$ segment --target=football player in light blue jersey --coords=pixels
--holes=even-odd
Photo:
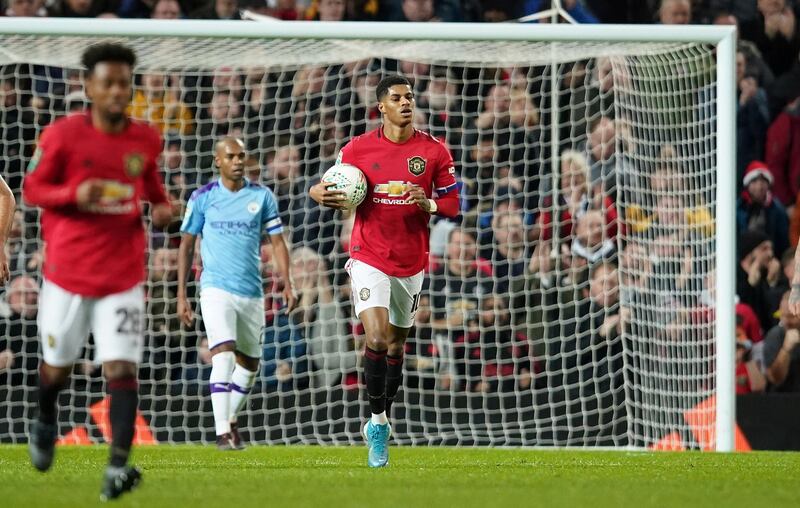
[[[215,161],[220,173],[220,178],[193,192],[181,228],[182,236],[179,255],[178,296],[178,315],[185,326],[192,326],[193,312],[186,295],[187,276],[193,259],[196,237],[202,236],[201,249],[202,266],[200,303],[212,358],[210,388],[218,450],[243,449],[236,423],[238,413],[243,406],[259,369],[262,332],[265,325],[265,313],[260,263],[260,249],[262,234],[269,235],[279,272],[286,282],[283,294],[287,313],[295,307],[296,299],[291,285],[289,253],[282,234],[283,228],[272,190],[244,178],[246,154],[242,140],[227,136],[216,144]]]

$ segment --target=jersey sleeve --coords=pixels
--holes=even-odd
[[[28,204],[46,208],[58,207],[76,204],[77,184],[69,185],[64,185],[65,177],[64,169],[67,163],[66,146],[67,146],[58,123],[45,129],[40,139],[34,154],[30,161],[23,183],[23,198]]]
[[[440,198],[449,193],[456,190],[455,166],[453,161],[452,156],[447,148],[441,145],[441,151],[434,176],[434,190]]]
[[[157,160],[162,148],[162,143],[160,135],[156,131],[152,131],[153,138],[151,142],[153,151],[152,155],[147,162],[147,166],[144,173],[144,199],[154,204],[170,203],[164,187],[158,167]]]
[[[262,223],[267,234],[272,235],[278,235],[283,233],[283,225],[280,218],[276,199],[272,191],[267,188],[264,194],[264,202],[262,206]]]
[[[440,154],[433,178],[434,190],[437,196],[435,200],[438,209],[437,213],[442,216],[452,218],[458,216],[459,203],[456,178],[455,177],[455,168],[452,156],[449,151],[444,145],[440,145]]]
[[[355,153],[353,139],[340,150],[336,160],[336,164],[349,164],[358,167],[356,163]]]
[[[196,236],[201,233],[205,222],[205,204],[208,193],[202,193],[202,195],[199,190],[194,192],[188,201],[184,218],[181,227],[181,233],[191,234]]]

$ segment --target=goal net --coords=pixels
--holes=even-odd
[[[343,24],[338,38],[236,36],[238,25],[223,24],[225,33],[175,37],[166,23],[162,36],[1,35],[2,174],[17,193],[40,132],[55,118],[87,107],[81,84],[80,54],[93,41],[120,40],[138,52],[131,115],[157,125],[164,135],[163,176],[174,203],[183,205],[192,191],[215,177],[212,144],[223,135],[242,136],[249,151],[248,177],[274,188],[289,241],[299,309],[286,316],[268,245],[262,249],[267,315],[260,375],[239,424],[246,439],[254,443],[356,444],[368,409],[360,376],[364,333],[352,311],[349,283],[344,271],[351,221],[344,215],[319,208],[306,194],[349,139],[380,125],[374,92],[380,77],[399,72],[412,80],[417,102],[415,124],[445,142],[456,160],[461,202],[460,219],[432,221],[431,259],[415,325],[407,341],[403,383],[393,408],[394,442],[409,444],[651,447],[665,440],[692,448],[713,448],[716,373],[715,296],[717,176],[717,70],[714,44],[679,42],[563,42],[355,38]],[[141,413],[156,442],[212,442],[214,429],[208,392],[209,356],[201,316],[195,328],[183,328],[176,317],[176,267],[179,222],[150,234],[147,284],[146,351],[140,372]],[[8,245],[12,273],[0,319],[0,442],[22,442],[34,413],[38,355],[36,299],[42,256],[37,210],[21,205]],[[99,369],[91,364],[91,341],[61,400],[61,435],[102,442],[104,385]],[[196,310],[197,285],[189,284]]]

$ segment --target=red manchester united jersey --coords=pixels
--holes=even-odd
[[[74,114],[58,120],[44,130],[23,184],[23,195],[26,201],[43,209],[41,221],[45,250],[44,277],[70,292],[90,297],[99,297],[128,290],[145,279],[145,232],[142,224],[140,199],[162,204],[168,202],[158,171],[157,160],[161,150],[160,136],[154,129],[141,123],[130,122],[122,133],[112,134],[101,132],[94,128],[89,114]],[[77,185],[90,178],[101,179],[106,183],[102,199],[88,209],[78,210],[76,203]]]
[[[405,203],[410,183],[421,187],[428,197],[441,196],[457,193],[453,160],[445,146],[427,133],[416,131],[405,143],[395,143],[385,137],[381,127],[352,139],[341,151],[338,161],[359,167],[366,177],[368,188],[367,197],[357,209],[350,247],[351,258],[360,260],[391,276],[406,277],[419,273],[427,265],[429,235],[428,224],[430,215],[419,208],[416,203]]]

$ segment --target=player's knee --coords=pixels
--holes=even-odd
[[[368,333],[366,339],[367,346],[371,349],[378,351],[382,351],[387,349],[389,345],[388,336],[385,332],[377,331],[376,332]]]
[[[217,367],[222,369],[226,372],[232,371],[234,367],[236,359],[235,353],[233,351],[226,350],[222,351],[218,351],[214,353],[211,360],[212,362],[212,367]]]
[[[387,354],[393,356],[401,356],[404,352],[404,343],[401,341],[396,341],[388,344]]]
[[[103,373],[108,381],[130,378],[137,378],[137,367],[135,363],[124,361],[108,361],[103,363]]]
[[[257,371],[259,368],[260,359],[251,357],[241,354],[237,353],[237,356],[236,356],[238,364],[250,371]]]

